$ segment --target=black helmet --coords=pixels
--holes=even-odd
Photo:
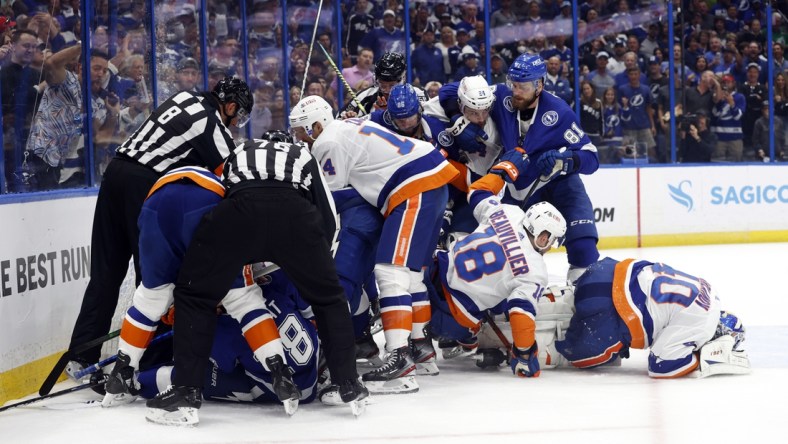
[[[282,142],[293,143],[293,138],[287,133],[283,131],[279,130],[269,130],[262,135],[261,139],[272,142]]]
[[[230,103],[232,102],[237,104],[239,108],[234,117],[238,117],[238,126],[241,127],[245,125],[250,118],[254,100],[250,89],[244,81],[238,78],[232,77],[226,77],[218,82],[214,88],[213,93],[222,104]]]
[[[386,52],[377,63],[375,69],[375,79],[379,81],[395,81],[400,82],[402,79],[406,69],[406,64],[404,54],[393,52]]]

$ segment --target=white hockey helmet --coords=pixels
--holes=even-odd
[[[332,109],[326,100],[319,96],[311,95],[302,98],[294,107],[289,116],[289,122],[291,129],[299,128],[303,128],[310,137],[312,136],[312,127],[315,122],[320,122],[323,127],[334,120]]]
[[[523,220],[523,227],[535,238],[545,231],[550,235],[547,244],[543,247],[536,246],[541,251],[547,250],[551,246],[558,248],[563,244],[567,228],[565,219],[557,209],[551,204],[547,202],[539,202],[529,207]]]
[[[476,110],[486,110],[492,107],[495,97],[493,90],[482,75],[463,77],[458,87],[458,98],[461,108],[467,107]]]

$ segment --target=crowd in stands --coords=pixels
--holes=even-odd
[[[90,54],[93,183],[97,183],[116,146],[132,133],[156,105],[179,90],[212,88],[225,75],[247,76],[255,98],[250,134],[235,135],[257,137],[269,129],[285,129],[288,109],[304,95],[316,94],[325,98],[338,112],[350,98],[349,86],[356,93],[374,84],[374,64],[385,51],[410,52],[410,81],[433,96],[442,84],[488,72],[485,35],[489,33],[490,83],[504,82],[508,65],[523,52],[538,53],[548,62],[546,89],[574,106],[576,79],[580,85],[581,123],[600,148],[600,161],[611,163],[638,157],[649,162],[671,162],[669,117],[672,110],[677,117],[677,162],[741,161],[769,160],[768,67],[773,63],[775,160],[784,160],[788,113],[786,0],[774,1],[772,16],[767,18],[763,1],[705,0],[674,0],[675,42],[668,41],[667,5],[657,0],[578,0],[578,54],[573,54],[573,6],[569,0],[490,0],[489,31],[485,26],[484,0],[411,1],[406,12],[404,0],[372,0],[324,1],[318,22],[318,0],[288,0],[284,21],[282,0],[248,0],[243,21],[240,3],[207,0],[205,47],[200,29],[199,3],[194,0],[156,0],[153,31],[146,0],[118,0],[112,12],[108,0],[92,2],[91,43],[83,44],[79,0],[15,0],[0,7],[0,48],[3,127],[4,193],[87,185],[85,140],[82,134],[87,118],[82,92],[82,55]],[[675,109],[669,107],[668,50],[676,57]],[[766,24],[772,20],[774,41],[766,41]],[[309,49],[316,20],[317,36],[311,55]],[[342,17],[341,36],[336,31],[336,13]],[[156,60],[156,79],[152,79],[151,60]],[[409,36],[405,27],[405,13],[409,14]],[[339,69],[348,85],[336,78]],[[155,33],[155,48],[151,48],[151,33]],[[580,71],[574,72],[575,57]]]

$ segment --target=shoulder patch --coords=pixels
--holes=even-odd
[[[454,139],[450,132],[448,130],[444,130],[439,133],[437,138],[440,145],[446,147],[450,146],[454,143]]]
[[[558,121],[558,115],[556,111],[552,110],[548,111],[544,114],[543,115],[541,119],[542,124],[546,126],[551,126],[555,125]]]
[[[387,109],[386,111],[383,112],[383,121],[386,125],[394,127],[392,120],[390,116],[390,114]]]
[[[503,104],[505,108],[508,112],[514,112],[514,109],[512,105],[512,97],[510,96],[504,97]]]

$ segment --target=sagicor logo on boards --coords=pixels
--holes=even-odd
[[[683,190],[684,185],[687,184],[689,190],[692,186],[692,182],[687,180],[679,182],[678,186],[675,186],[668,184],[668,186],[671,198],[678,203],[687,208],[688,212],[692,210],[694,203],[692,198],[687,192]]]

